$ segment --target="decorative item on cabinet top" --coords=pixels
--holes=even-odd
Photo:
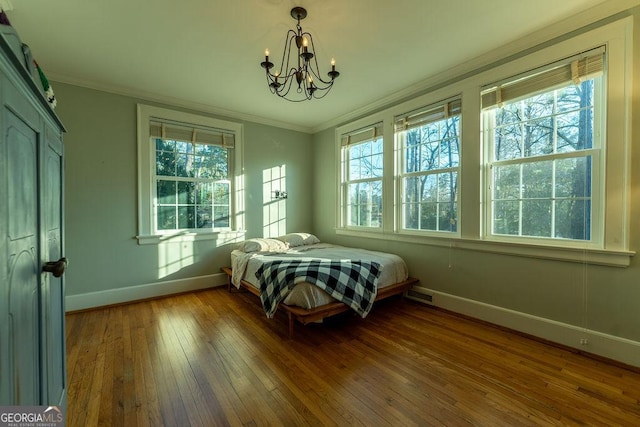
[[[0,36],[4,38],[15,56],[26,69],[35,83],[40,92],[46,99],[49,105],[52,109],[56,107],[57,102],[52,88],[49,82],[41,68],[34,59],[29,46],[23,43],[16,31],[11,24],[4,10],[0,11]]]

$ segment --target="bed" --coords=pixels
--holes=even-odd
[[[321,242],[314,235],[306,233],[292,233],[273,239],[249,239],[238,244],[231,254],[231,267],[224,267],[223,271],[228,275],[228,289],[246,289],[260,298],[267,317],[272,317],[277,309],[288,313],[289,337],[293,335],[294,321],[306,324],[319,321],[330,316],[352,310],[364,318],[369,312],[374,302],[396,295],[403,295],[417,280],[409,276],[405,262],[397,255],[369,250],[345,247]]]

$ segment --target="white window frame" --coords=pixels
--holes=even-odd
[[[342,133],[382,120],[384,127],[384,226],[382,232],[347,229],[341,221],[342,205],[338,204],[336,211],[336,234],[349,236],[371,238],[538,258],[621,267],[627,267],[634,252],[629,250],[630,170],[631,124],[631,105],[633,89],[633,18],[627,17],[558,41],[537,50],[533,49],[508,61],[499,61],[499,65],[484,67],[474,72],[465,70],[459,79],[445,77],[441,80],[433,79],[430,84],[437,89],[422,88],[421,95],[336,129],[336,163],[340,162],[339,140]],[[600,46],[606,46],[607,60],[605,76],[606,94],[604,126],[606,149],[602,154],[605,170],[600,196],[604,201],[604,211],[597,214],[602,221],[602,238],[599,248],[589,244],[571,245],[555,242],[548,244],[541,242],[521,242],[492,239],[486,233],[487,199],[485,192],[487,172],[484,161],[486,154],[482,139],[480,90],[493,82],[505,80],[542,66]],[[459,186],[459,236],[431,236],[405,232],[398,227],[397,207],[400,190],[398,182],[397,155],[393,140],[393,124],[395,116],[456,95],[462,95],[462,135]],[[339,187],[341,177],[338,171],[335,181]]]
[[[603,130],[604,126],[606,105],[606,89],[604,85],[606,74],[606,69],[604,75],[599,76],[594,83],[593,116],[593,147],[579,152],[549,154],[542,157],[525,157],[509,160],[492,160],[495,158],[493,136],[490,131],[495,127],[495,115],[483,112],[483,125],[486,129],[483,133],[485,151],[484,155],[485,161],[484,169],[486,173],[484,181],[485,203],[486,208],[485,225],[486,239],[498,241],[552,245],[581,248],[587,247],[599,249],[603,249],[603,229],[604,193],[602,185],[603,178],[606,173],[604,153],[606,149],[606,143]],[[565,158],[575,158],[590,156],[592,160],[591,165],[591,221],[590,240],[576,240],[547,237],[522,236],[499,234],[494,234],[493,230],[494,226],[494,202],[493,198],[494,184],[494,167],[511,164],[518,165],[545,160],[557,160]],[[555,88],[550,88],[545,92],[550,92]]]
[[[459,184],[461,180],[462,136],[462,116],[461,111],[449,112],[449,108],[461,109],[461,97],[457,96],[451,99],[440,101],[400,115],[394,118],[394,137],[397,183],[398,190],[396,203],[397,207],[396,213],[398,232],[410,235],[443,236],[460,237],[460,216]],[[456,206],[456,231],[419,229],[409,229],[404,226],[406,197],[404,185],[405,178],[447,173],[456,172],[457,179],[456,193],[454,199]],[[424,115],[431,116],[424,121],[424,125],[435,123],[456,116],[460,117],[460,123],[458,139],[458,165],[453,167],[446,167],[430,170],[423,170],[416,172],[405,172],[406,152],[406,129],[400,129],[402,121],[406,122],[414,116],[421,116]]]
[[[385,190],[385,169],[383,163],[383,175],[380,177],[375,177],[359,179],[354,181],[349,178],[349,163],[348,153],[350,148],[356,145],[374,141],[381,138],[383,139],[382,157],[384,164],[385,153],[384,140],[382,131],[383,127],[381,123],[372,123],[356,129],[342,131],[338,139],[340,142],[339,152],[340,164],[340,179],[339,192],[340,196],[339,223],[345,228],[355,230],[361,230],[376,233],[382,231],[385,224],[385,210],[384,206]],[[369,182],[381,181],[383,203],[379,227],[364,226],[349,224],[350,209],[349,198],[349,185],[354,183],[371,183]],[[355,138],[356,142],[350,141]]]
[[[242,180],[243,158],[243,125],[234,122],[142,104],[137,104],[137,143],[138,165],[138,233],[136,237],[139,244],[158,244],[166,240],[179,241],[210,240],[208,239],[229,240],[244,238],[244,200]],[[152,120],[184,123],[209,128],[220,129],[235,135],[235,145],[233,150],[231,170],[231,208],[230,229],[219,230],[213,229],[167,230],[156,230],[155,221],[155,146],[151,140],[149,128]]]

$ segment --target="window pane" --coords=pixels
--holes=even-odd
[[[418,160],[418,167],[417,171],[428,171],[435,170],[440,168],[439,163],[439,153],[440,145],[437,141],[432,143],[425,143],[420,146],[420,156]]]
[[[196,228],[210,228],[213,226],[212,217],[212,206],[198,206],[196,209],[197,219]]]
[[[568,113],[558,117],[558,129],[557,133],[558,145],[558,152],[570,152],[594,147],[593,146],[593,121],[592,110],[581,110]]]
[[[174,152],[175,150],[175,141],[169,140],[164,140],[160,138],[155,138],[155,143],[157,152],[158,151],[165,151]]]
[[[498,166],[494,167],[494,200],[507,199],[519,199],[521,194],[521,186],[520,177],[521,165],[509,165],[505,166]]]
[[[448,203],[443,203],[439,204],[439,219],[438,230],[443,231],[448,231],[455,232],[457,228],[457,204],[453,202]]]
[[[182,154],[178,153],[177,156],[176,172],[176,176],[183,177],[191,177],[195,176],[194,156],[189,154]]]
[[[459,165],[459,132],[460,116],[455,117],[427,124],[420,127],[411,129],[405,132],[404,137],[404,172],[407,173],[423,171],[428,171],[456,167]]]
[[[521,145],[522,137],[521,126],[519,125],[509,125],[502,127],[496,129],[494,139],[495,143],[495,147],[494,151],[495,155],[495,160],[504,160],[520,158],[522,155],[522,149]]]
[[[353,184],[348,186],[349,225],[372,227],[377,227],[381,226],[382,214],[382,186],[381,181],[366,182]]]
[[[556,197],[582,198],[591,196],[591,156],[586,157],[555,160],[556,166]]]
[[[552,195],[552,189],[553,161],[545,161],[541,162],[525,163],[522,167],[522,176],[523,198],[544,198],[551,199]]]
[[[555,233],[554,237],[558,238],[582,240],[589,240],[591,226],[590,222],[591,212],[591,204],[590,200],[585,200],[565,199],[556,202],[556,212]]]
[[[230,213],[229,206],[214,206],[214,226],[217,228],[226,228],[230,227]]]
[[[158,214],[157,221],[157,226],[158,230],[171,230],[176,229],[176,210],[174,206],[158,206],[157,210]]]
[[[494,217],[493,222],[493,234],[514,235],[519,235],[520,215],[520,203],[517,201],[495,201],[493,208]]]
[[[348,168],[349,166],[348,176],[350,181],[355,180],[371,178],[382,177],[383,169],[382,138],[357,144],[348,147]]]
[[[188,229],[195,228],[195,206],[178,206],[178,228],[183,229]]]
[[[187,182],[180,181],[178,184],[178,204],[195,204],[195,183],[191,182]]]
[[[438,174],[438,202],[452,202],[456,199],[457,181],[457,173],[453,172],[448,173]]]
[[[413,202],[415,203],[404,203],[404,227],[407,229],[419,229],[420,221],[419,214],[420,216],[420,204]]]
[[[539,120],[535,120],[525,123],[524,148],[524,156],[529,157],[543,155],[553,153],[553,118],[549,117]]]
[[[351,158],[349,162],[349,180],[356,180],[360,179],[363,175],[363,171],[361,171],[361,158],[359,157],[357,158]]]
[[[457,209],[456,197],[457,189],[457,172],[447,172],[449,173],[433,174],[408,177],[403,180],[404,198],[404,219],[403,228],[417,230],[448,231],[457,231]]]
[[[421,142],[419,129],[413,129],[405,132],[405,163],[404,167],[406,172],[416,172],[420,170],[420,164],[419,160],[421,156],[420,152],[421,148],[420,142]]]
[[[440,122],[442,135],[442,139],[451,139],[458,138],[459,134],[460,116],[458,115],[453,117],[446,119]]]
[[[217,205],[230,205],[230,183],[226,182],[218,182],[213,184],[214,194],[213,192],[214,198],[214,203]]]
[[[176,165],[175,158],[175,153],[171,152],[160,151],[156,151],[156,174],[162,176],[175,176],[176,171],[175,170]]]
[[[212,189],[213,187],[212,183],[198,183],[196,186],[196,203],[200,205],[211,205],[213,201],[213,193]]]
[[[448,139],[443,141],[440,145],[440,168],[446,168],[457,167],[459,164],[459,148],[457,139]]]
[[[176,204],[176,181],[157,180],[157,200],[159,204]]]
[[[522,235],[525,236],[551,237],[551,222],[552,217],[551,206],[551,200],[524,200],[522,203]]]
[[[428,203],[424,202],[419,205],[420,207],[420,223],[418,229],[425,230],[437,230],[438,220],[438,210],[437,212],[438,204],[436,203]]]
[[[204,158],[202,162],[202,169],[201,176],[216,179],[224,179],[228,178],[228,174],[229,150],[222,147],[209,146],[207,153],[208,157]]]

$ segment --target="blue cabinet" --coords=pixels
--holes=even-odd
[[[64,128],[44,97],[41,84],[34,79],[29,57],[16,48],[15,38],[4,36],[12,31],[0,32],[0,405],[66,405],[66,383],[64,321],[64,271],[66,264],[64,257],[63,175],[64,163],[62,136]]]

